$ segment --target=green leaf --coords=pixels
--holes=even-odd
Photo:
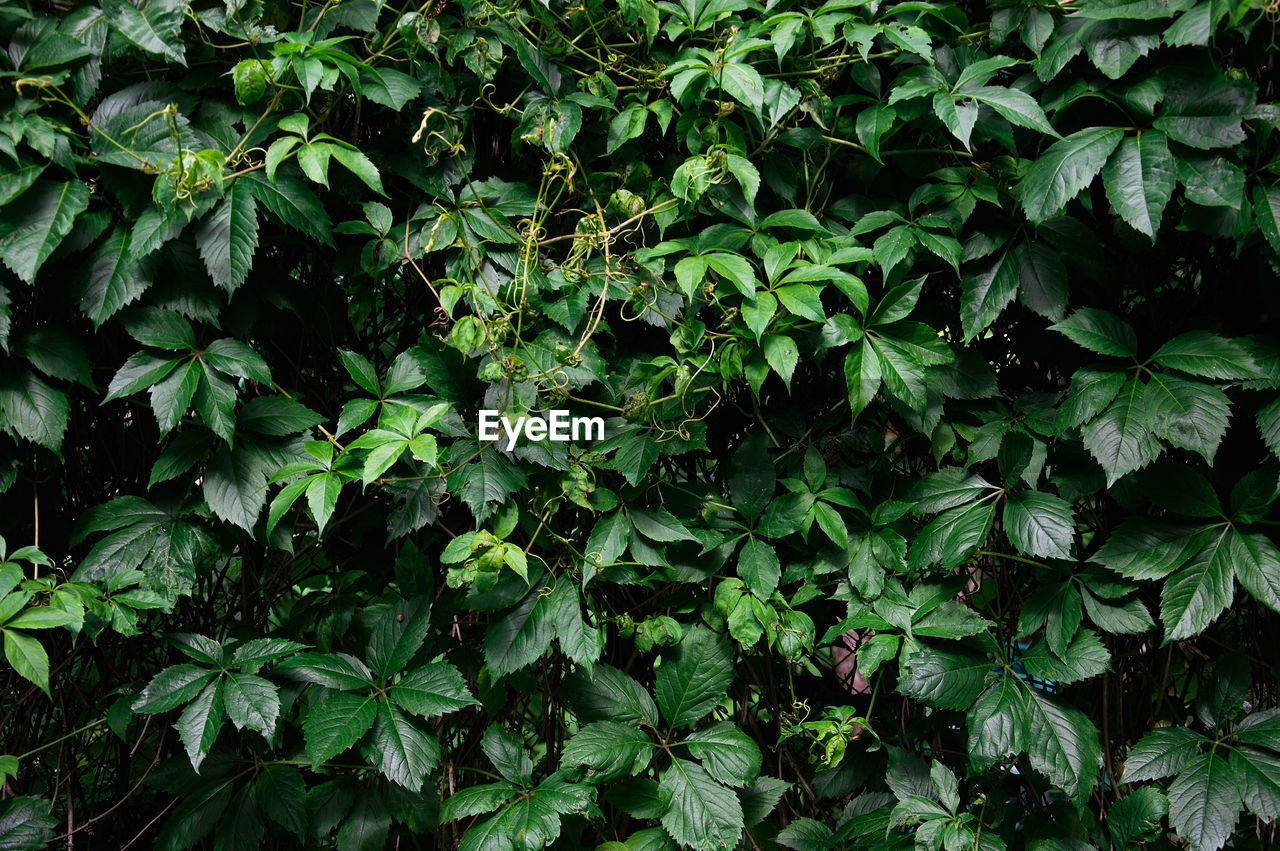
[[[0,211],[0,260],[21,279],[29,284],[33,283],[37,272],[71,230],[75,219],[88,207],[89,193],[84,182],[55,183],[40,181],[15,202]]]
[[[1155,780],[1179,773],[1197,756],[1199,747],[1206,742],[1204,737],[1184,727],[1157,728],[1147,733],[1131,750],[1125,760],[1123,778],[1126,783],[1133,783],[1145,780]]]
[[[17,674],[38,686],[47,696],[51,696],[49,688],[49,660],[46,652],[37,638],[16,630],[7,628],[3,630],[5,658]]]
[[[271,216],[298,232],[311,236],[327,246],[334,247],[329,215],[315,194],[301,181],[289,175],[278,174],[273,181],[255,171],[238,181],[252,197],[256,199]]]
[[[1280,611],[1280,551],[1272,541],[1262,534],[1233,531],[1229,536],[1230,560],[1234,566],[1236,579],[1256,599],[1275,611]]]
[[[1116,848],[1134,847],[1140,843],[1154,838],[1169,808],[1168,798],[1164,793],[1154,787],[1147,786],[1134,789],[1110,807],[1106,815],[1107,827]]]
[[[1019,89],[996,86],[985,86],[980,88],[965,91],[966,95],[990,107],[1010,123],[1038,131],[1057,138],[1061,137],[1049,123],[1043,111],[1034,98]]]
[[[271,436],[286,436],[306,431],[324,421],[323,416],[290,398],[281,396],[260,396],[249,400],[241,409],[237,418],[237,424],[239,428]]]
[[[732,679],[732,650],[726,638],[700,625],[691,628],[686,634],[673,657],[664,661],[657,674],[655,695],[663,717],[672,728],[684,726],[700,721],[722,699]]]
[[[265,361],[252,349],[240,341],[230,338],[222,338],[209,344],[202,355],[209,365],[226,374],[266,384],[272,383],[270,371]]]
[[[1149,385],[1132,376],[1116,398],[1098,418],[1083,429],[1084,445],[1102,466],[1107,476],[1108,488],[1125,475],[1143,467],[1155,460],[1160,452],[1160,446],[1153,433],[1148,401]]]
[[[1253,204],[1254,218],[1259,228],[1274,252],[1280,255],[1280,187],[1266,187],[1258,185],[1253,188]]]
[[[1119,357],[1133,358],[1137,356],[1137,340],[1131,326],[1108,312],[1091,308],[1082,308],[1050,328],[1062,333],[1082,347],[1101,354]]]
[[[883,376],[880,361],[870,338],[864,336],[860,343],[855,343],[846,357],[844,364],[844,372],[850,409],[854,420],[872,402],[880,388]]]
[[[1153,240],[1160,227],[1163,212],[1172,196],[1175,184],[1175,163],[1163,134],[1151,131],[1124,139],[1111,157],[1103,171],[1104,184],[1109,202],[1124,221]]]
[[[141,9],[123,0],[107,0],[103,4],[103,10],[112,27],[131,43],[145,51],[165,57],[185,67],[185,48],[178,36],[184,17],[184,6],[177,0],[149,0]]]
[[[1038,224],[1058,213],[1093,180],[1123,138],[1122,128],[1093,127],[1076,132],[1054,143],[1031,165],[1016,191],[1024,211],[1033,223]]]
[[[174,725],[187,752],[193,768],[198,772],[201,764],[214,744],[221,728],[224,708],[223,703],[223,680],[215,679],[206,686],[195,699],[188,704]]]
[[[748,535],[739,553],[737,571],[752,593],[761,600],[768,600],[777,587],[781,574],[781,564],[777,554],[772,546],[752,535]]]
[[[287,674],[297,679],[329,688],[347,691],[361,691],[373,685],[373,677],[365,665],[350,655],[341,653],[324,653],[304,652],[287,659],[276,668],[277,672]]]
[[[605,664],[597,664],[589,673],[579,670],[569,678],[568,688],[575,710],[580,717],[587,720],[611,720],[627,724],[643,723],[652,726],[659,720],[659,710],[653,699],[643,687],[624,672]]]
[[[1228,81],[1220,72],[1215,73],[1189,69],[1185,72],[1172,74],[1166,81],[1166,94],[1161,112],[1153,123],[1154,128],[1162,131],[1175,141],[1200,149],[1227,148],[1245,141],[1246,135],[1242,126],[1243,113],[1250,107],[1246,86]]]
[[[376,754],[377,763],[383,775],[393,782],[415,792],[421,790],[427,776],[434,768],[440,756],[439,743],[433,735],[419,729],[410,718],[385,700],[379,704],[371,742]]]
[[[243,448],[232,450],[224,447],[217,452],[204,475],[203,492],[206,503],[217,516],[246,530],[251,531],[266,501],[266,478],[256,458]]]
[[[254,254],[258,246],[258,227],[255,197],[246,181],[234,181],[218,205],[197,225],[195,235],[200,254],[213,281],[229,292],[234,292],[244,281],[253,263]]]
[[[259,800],[264,811],[277,823],[299,836],[304,832],[306,823],[306,791],[301,772],[295,766],[279,765],[268,765],[263,768],[254,785]]]
[[[634,773],[646,765],[653,746],[649,737],[646,733],[634,726],[613,721],[598,721],[586,725],[565,744],[561,762],[562,768],[573,768],[585,766],[591,769],[590,780],[599,783],[608,782]]]
[[[741,787],[750,784],[759,773],[762,762],[762,755],[755,741],[728,721],[722,721],[688,735],[683,741],[693,756],[700,760],[710,775],[717,780],[730,786]]]
[[[1170,444],[1199,453],[1207,462],[1211,463],[1226,432],[1229,416],[1229,400],[1221,390],[1211,385],[1161,373],[1152,373],[1146,389],[1149,428]]]
[[[278,688],[263,678],[250,674],[232,672],[225,676],[223,697],[228,716],[237,729],[249,728],[256,730],[269,739],[273,736],[280,709]]]
[[[899,693],[938,708],[969,709],[983,689],[986,675],[992,669],[989,659],[962,652],[922,647],[907,654],[902,661],[898,685]]]
[[[1197,850],[1216,851],[1224,846],[1234,830],[1242,804],[1236,778],[1226,759],[1212,752],[1194,757],[1168,788],[1170,825]]]
[[[969,758],[972,766],[984,768],[998,761],[1017,754],[1026,749],[1026,732],[1029,718],[1025,691],[1016,678],[1005,675],[982,693],[969,709],[967,717]]]
[[[1070,504],[1056,496],[1032,491],[1024,491],[1010,495],[1007,499],[1003,514],[1003,522],[1006,534],[1017,549],[1025,555],[1069,559],[1075,532],[1075,524]]]
[[[1235,571],[1231,556],[1231,535],[1224,531],[1188,563],[1168,578],[1162,591],[1160,617],[1166,631],[1165,643],[1186,638],[1204,631],[1231,603],[1234,596],[1234,580]]]
[[[134,712],[150,714],[168,711],[191,700],[204,689],[206,683],[217,672],[195,665],[183,664],[164,669],[152,679],[132,706]]]
[[[639,104],[631,104],[612,119],[608,131],[606,149],[606,154],[611,155],[624,143],[640,136],[643,132],[649,111],[646,106]]]
[[[554,627],[550,614],[551,607],[550,596],[541,594],[538,588],[529,592],[521,602],[504,617],[493,622],[486,631],[485,646],[485,659],[492,676],[503,677],[531,664],[548,652],[554,635]]]
[[[762,340],[762,345],[766,360],[772,369],[781,376],[789,389],[791,380],[799,359],[799,351],[794,341],[788,336],[780,334],[765,334]]]
[[[635,509],[628,512],[635,530],[651,540],[659,542],[698,541],[680,521],[664,509],[649,510]]]
[[[493,723],[486,730],[481,744],[484,752],[505,779],[513,783],[525,786],[531,783],[534,764],[525,746],[516,735]]]
[[[1256,377],[1258,367],[1245,348],[1235,341],[1205,331],[1191,331],[1166,342],[1153,354],[1151,359],[1162,366],[1202,377],[1229,380],[1240,380]]]
[[[83,268],[80,292],[80,308],[96,327],[141,296],[151,283],[147,270],[128,250],[129,238],[124,228],[116,227],[103,241]]]
[[[1220,156],[1191,154],[1177,159],[1177,178],[1185,187],[1187,199],[1193,203],[1211,207],[1225,207],[1236,210],[1245,204],[1245,176],[1243,171]]]
[[[1030,675],[1056,683],[1070,684],[1097,676],[1106,671],[1109,665],[1110,655],[1095,633],[1087,629],[1078,631],[1063,653],[1057,654],[1051,652],[1047,643],[1043,640],[1037,642],[1019,658]]]
[[[1164,577],[1184,564],[1203,548],[1208,539],[1208,532],[1202,527],[1174,524],[1146,518],[1131,518],[1123,523],[1090,560],[1103,565],[1130,579],[1155,579]]]
[[[1079,710],[1059,704],[1038,690],[1032,689],[1028,692],[1027,753],[1033,768],[1044,774],[1081,806],[1090,795],[1103,759],[1097,730],[1089,719]]]
[[[1280,816],[1280,759],[1275,754],[1248,747],[1233,748],[1229,758],[1230,769],[1234,775],[1241,798],[1248,810],[1269,821],[1273,821]]]
[[[1118,604],[1104,603],[1086,590],[1082,590],[1084,608],[1092,622],[1105,632],[1118,635],[1142,633],[1155,625],[1142,601],[1136,598]]]
[[[308,757],[314,769],[346,750],[362,738],[374,724],[376,712],[373,696],[342,693],[331,693],[321,702],[311,704],[303,724],[303,733]]]
[[[662,824],[677,842],[699,851],[710,851],[736,845],[744,824],[742,809],[737,796],[728,788],[720,784],[698,764],[674,757],[671,766],[662,777],[659,787],[671,799],[670,807],[662,818]]]
[[[435,717],[470,706],[479,704],[471,695],[461,674],[451,665],[442,661],[436,661],[403,675],[391,688],[390,695],[396,703],[416,715]]]
[[[421,90],[421,82],[411,75],[389,68],[371,66],[363,64],[359,65],[360,91],[363,97],[398,112],[403,109],[408,102],[416,98]]]
[[[386,196],[380,178],[378,170],[367,156],[359,151],[335,145],[331,150],[332,156],[354,174],[370,188],[380,195]]]
[[[742,295],[748,299],[754,300],[758,282],[750,263],[740,255],[716,252],[704,255],[704,259],[709,267],[732,282]]]
[[[33,796],[20,796],[5,802],[0,815],[0,848],[16,851],[38,851],[52,842],[59,822],[51,816],[49,802]]]
[[[70,415],[70,405],[64,393],[49,386],[32,371],[11,372],[0,383],[0,411],[5,431],[59,453]]]
[[[966,341],[975,337],[995,321],[1017,294],[1019,283],[1020,272],[1017,254],[1013,251],[1005,251],[996,262],[981,273],[963,278],[960,310],[961,320]]]

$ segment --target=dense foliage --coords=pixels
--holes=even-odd
[[[7,46],[0,109],[0,470],[7,545],[0,557],[0,847],[597,848],[1273,848],[1280,812],[1280,553],[1274,540],[1280,445],[1280,340],[1274,337],[1280,210],[1274,4],[1250,0],[1065,0],[1061,2],[701,0],[441,0],[398,8],[378,0],[112,0],[76,5],[2,0],[0,37]],[[603,441],[479,441],[479,410],[605,417]]]

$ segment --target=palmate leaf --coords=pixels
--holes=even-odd
[[[490,671],[497,677],[505,676],[536,661],[548,652],[555,634],[554,625],[551,615],[552,605],[550,597],[535,588],[528,593],[521,602],[504,617],[492,623],[486,632],[485,645],[485,658]]]
[[[103,9],[112,27],[131,43],[148,52],[166,57],[185,66],[185,47],[177,37],[184,18],[183,5],[177,0],[147,0],[138,7],[122,0],[107,0],[103,5]]]

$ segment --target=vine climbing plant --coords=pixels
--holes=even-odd
[[[1275,534],[1280,452],[1280,178],[1274,5],[1253,0],[1073,0],[1066,2],[699,0],[443,0],[399,6],[378,0],[117,0],[0,3],[0,493],[5,521],[0,542],[0,847],[240,848],[955,849],[1275,848],[1280,806],[1280,557]],[[552,412],[603,428],[559,441]],[[497,441],[483,438],[481,411],[506,422]]]

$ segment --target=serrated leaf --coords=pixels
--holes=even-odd
[[[1198,851],[1216,851],[1224,846],[1234,830],[1242,805],[1236,779],[1226,759],[1212,752],[1194,757],[1168,788],[1170,825]]]
[[[1034,161],[1016,190],[1023,209],[1032,223],[1039,224],[1062,210],[1066,204],[1092,182],[1124,136],[1122,128],[1094,127],[1076,132],[1054,143]]]
[[[1168,578],[1162,591],[1160,617],[1166,632],[1165,642],[1180,640],[1200,633],[1230,605],[1234,596],[1234,581],[1235,571],[1231,556],[1231,533],[1223,531],[1188,563]]]
[[[679,727],[694,723],[703,718],[724,695],[732,679],[732,651],[726,638],[702,626],[695,626],[687,632],[673,657],[664,661],[657,674],[655,690],[658,705],[664,718],[671,727]]]
[[[1021,553],[1033,556],[1069,559],[1075,532],[1074,518],[1070,504],[1058,497],[1033,491],[1023,491],[1011,495],[1007,498],[1003,514],[1003,525],[1010,540]]]
[[[217,206],[197,225],[195,235],[200,254],[213,281],[229,292],[234,292],[244,281],[253,263],[253,257],[258,245],[258,229],[256,200],[247,183],[238,180],[233,183]]]
[[[389,780],[415,792],[421,790],[427,775],[433,770],[439,759],[440,751],[438,742],[434,736],[418,728],[410,718],[384,700],[379,705],[371,742],[377,756],[377,763],[383,775]]]
[[[1089,798],[1102,761],[1102,752],[1099,742],[1097,729],[1083,713],[1071,707],[1061,705],[1038,690],[1031,689],[1028,693],[1027,753],[1033,768],[1044,774],[1079,804]]]
[[[416,715],[434,717],[479,704],[471,695],[461,674],[453,666],[441,661],[436,661],[406,674],[391,687],[390,695],[395,702]]]
[[[20,278],[28,284],[33,283],[37,272],[70,231],[77,216],[88,207],[89,191],[84,182],[55,183],[40,181],[0,213],[0,260]]]
[[[744,826],[742,808],[737,798],[730,789],[717,782],[698,764],[674,757],[671,767],[663,775],[660,785],[663,792],[670,796],[671,806],[662,818],[662,824],[677,842],[699,851],[711,851],[735,845]]]
[[[1130,137],[1126,137],[1112,155],[1103,171],[1103,178],[1109,202],[1125,222],[1154,240],[1159,228],[1163,212],[1172,196],[1175,184],[1175,164],[1163,133],[1152,131]]]
[[[373,696],[342,693],[331,693],[321,702],[311,705],[304,720],[303,731],[308,757],[314,769],[346,750],[362,738],[375,723],[376,707]]]

